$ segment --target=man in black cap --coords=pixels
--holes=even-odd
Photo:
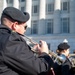
[[[56,75],[74,75],[71,70],[72,66],[72,64],[70,60],[69,59],[69,54],[70,50],[69,52],[70,48],[70,44],[69,46],[68,43],[63,43],[65,42],[61,43],[58,45],[58,49],[56,50],[58,50],[58,54],[60,58],[62,61],[62,63],[60,64],[56,63],[58,64],[55,64],[54,68]],[[58,68],[59,68],[59,69],[58,70]]]
[[[48,54],[48,47],[46,43],[46,42],[41,40],[40,43],[41,43],[40,45],[38,44],[35,45],[35,49],[39,50],[40,54],[39,57],[34,56],[33,50],[32,52],[31,49],[27,44],[26,41],[20,36],[24,36],[23,35],[26,30],[27,26],[26,22],[29,20],[29,14],[26,12],[24,12],[24,13],[20,11],[20,10],[13,7],[7,7],[3,10],[1,18],[0,33],[0,75],[43,75],[47,74],[47,73],[52,66],[53,62],[53,61]]]

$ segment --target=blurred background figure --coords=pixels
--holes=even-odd
[[[64,43],[60,43],[57,48],[57,50],[56,50],[59,56],[62,61],[60,65],[57,59],[54,65],[54,70],[56,75],[74,75],[74,73],[72,73],[71,68],[72,68],[72,64],[70,60],[69,59],[70,47],[71,46],[67,44],[69,43],[63,42]]]

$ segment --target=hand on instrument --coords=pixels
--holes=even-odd
[[[41,40],[40,43],[35,45],[34,47],[37,51],[38,50],[39,53],[43,53],[44,52],[48,54],[49,52],[48,46],[46,42]]]

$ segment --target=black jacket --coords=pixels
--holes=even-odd
[[[72,63],[71,62],[67,57],[66,60],[62,65],[61,69],[62,75],[75,75],[75,73],[71,70],[72,68]]]
[[[53,62],[49,55],[45,53],[42,53],[39,57],[35,57],[33,52],[31,51],[29,46],[27,45],[25,40],[21,37],[20,36],[18,33],[14,32],[7,27],[2,25],[0,25],[0,75],[43,75],[41,74],[45,75],[49,70],[51,66],[52,67]]]
[[[69,57],[68,59],[65,55],[62,55],[66,58],[63,60],[65,60],[60,66],[58,63],[54,63],[54,70],[56,75],[75,75],[75,73],[71,70],[72,68],[72,64],[70,60],[69,61]]]

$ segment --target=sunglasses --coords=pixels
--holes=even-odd
[[[25,28],[24,29],[26,30],[27,29],[27,25],[23,27]]]

